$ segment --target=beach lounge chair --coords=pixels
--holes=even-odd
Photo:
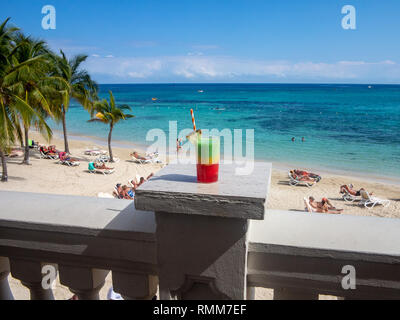
[[[360,196],[355,196],[349,193],[347,190],[343,188],[342,195],[342,199],[347,202],[352,202],[361,200]]]
[[[106,175],[111,174],[115,172],[115,169],[96,169],[93,162],[90,162],[88,165],[88,169],[89,173],[100,173],[104,175]]]
[[[101,155],[97,158],[96,158],[94,162],[100,162],[104,163],[106,162],[110,162],[110,157],[107,155]],[[113,157],[114,163],[116,163],[120,162],[120,159],[116,157]]]
[[[376,197],[370,196],[368,192],[365,190],[360,190],[361,198],[359,205],[367,208],[370,209],[374,208],[377,205],[382,205],[385,207],[389,206],[390,205],[390,201],[385,199],[381,199]]]
[[[41,150],[39,150],[40,154],[40,157],[43,159],[47,159],[56,160],[58,159],[58,155],[56,154],[46,154]]]
[[[81,165],[80,164],[80,162],[78,161],[62,160],[60,160],[59,163],[63,165],[66,165],[72,167]]]
[[[131,156],[133,161],[140,164],[144,164],[153,163],[152,158],[148,158],[144,159],[137,158],[132,154]]]
[[[94,156],[106,155],[107,153],[107,151],[105,150],[101,150],[95,147],[94,147],[90,149],[88,148],[86,149],[84,153],[85,155]]]
[[[289,180],[290,178],[289,184],[292,186],[304,185],[308,187],[312,187],[316,182],[311,182],[302,180],[297,177],[293,177],[293,175],[289,172],[288,171]]]

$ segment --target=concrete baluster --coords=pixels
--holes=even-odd
[[[10,268],[8,258],[2,257],[0,257],[0,300],[14,300],[8,281],[8,276],[10,272]]]
[[[107,270],[95,269],[84,267],[78,267],[59,264],[60,279],[60,283],[68,287],[69,287],[70,291],[77,295],[79,300],[100,300],[99,293],[105,282],[105,279],[110,271]]]

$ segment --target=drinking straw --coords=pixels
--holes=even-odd
[[[193,109],[191,109],[191,114],[193,126],[194,131],[196,132],[196,127],[194,115]]]

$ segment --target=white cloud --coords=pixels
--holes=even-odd
[[[114,58],[114,56],[112,55],[106,55],[105,58]]]
[[[137,79],[149,81],[155,80],[162,81],[186,81],[230,81],[245,82],[249,81],[264,82],[274,81],[279,82],[336,82],[397,82],[400,77],[400,65],[389,60],[375,62],[357,61],[341,61],[329,63],[325,62],[301,62],[256,60],[244,59],[222,56],[188,55],[184,56],[142,57],[116,57],[112,59],[103,58],[91,59],[86,63],[89,71],[99,78],[106,76],[116,81],[127,82]]]

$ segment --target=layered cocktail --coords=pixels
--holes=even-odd
[[[215,136],[203,136],[200,129],[198,131],[188,136],[189,141],[195,146],[196,150],[197,181],[200,183],[212,183],[218,181],[219,166],[220,158],[220,138]]]

